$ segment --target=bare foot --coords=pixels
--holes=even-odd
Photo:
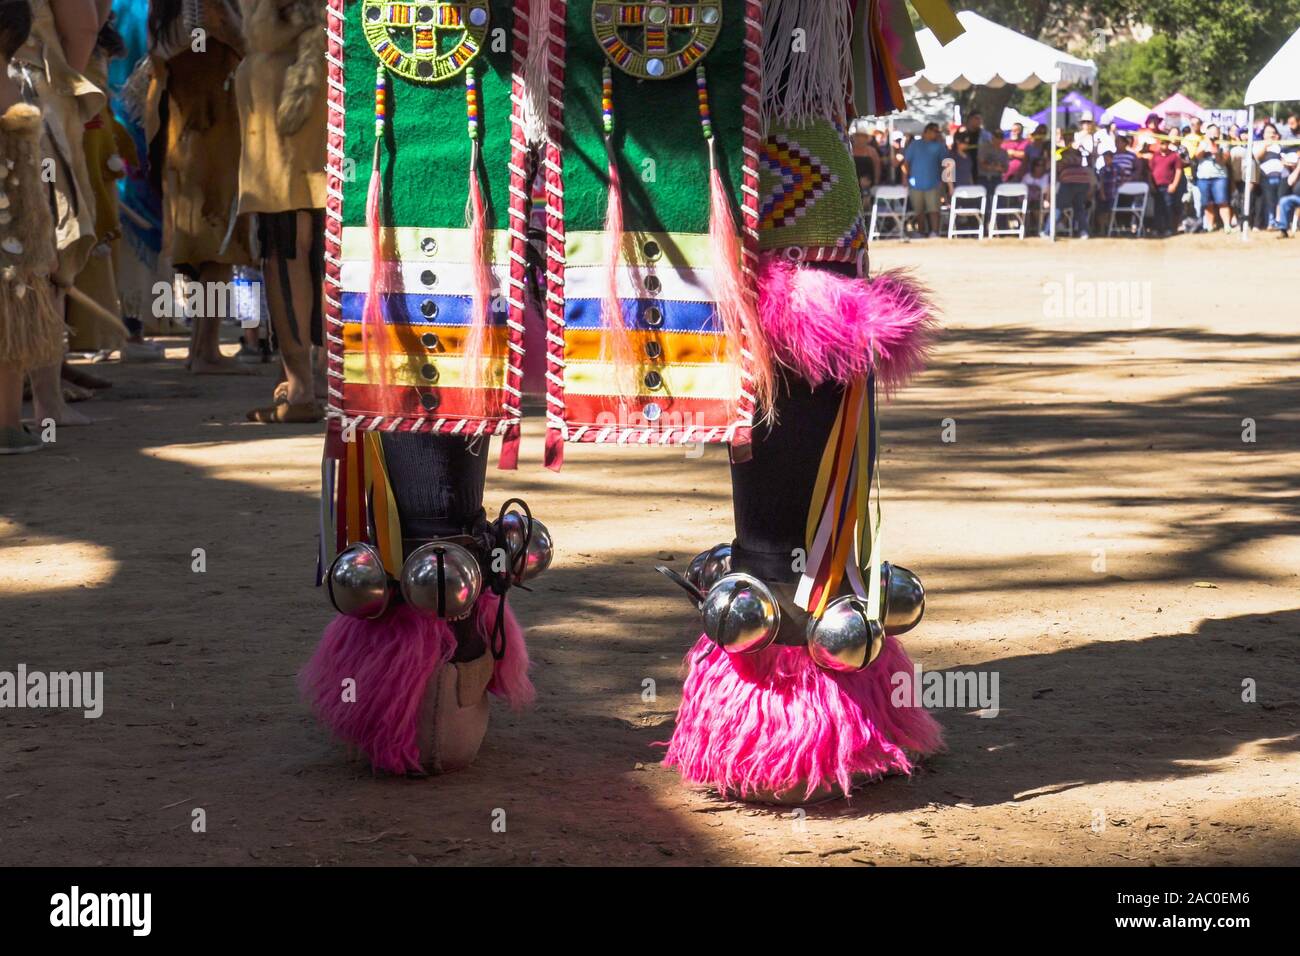
[[[195,375],[247,375],[256,374],[256,370],[251,367],[238,364],[233,358],[221,356],[214,360],[198,357],[192,358],[186,367]]]
[[[47,420],[52,420],[57,426],[66,427],[87,426],[93,424],[95,420],[80,411],[70,408],[65,405],[62,409],[54,411],[38,408],[34,409],[33,418],[35,427],[43,427]]]

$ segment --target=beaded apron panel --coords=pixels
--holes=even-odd
[[[751,289],[756,281],[759,215],[761,0],[460,0],[328,0],[329,164],[325,289],[332,427],[503,436],[503,466],[517,459],[524,346],[527,228],[533,197],[524,111],[531,6],[546,4],[547,135],[539,154],[546,220],[545,291],[548,464],[558,468],[564,441],[635,443],[748,442],[754,412],[747,360],[730,361],[714,303],[709,176],[711,151],[730,194],[740,239],[742,276]],[[466,64],[477,78],[475,107],[491,266],[490,348],[476,379],[490,386],[487,412],[470,403],[464,348],[472,318],[473,250],[465,221],[470,148],[466,132]],[[607,276],[604,225],[608,179],[601,110],[605,64],[614,64],[615,140],[624,190],[625,231],[616,283],[637,355],[632,388],[608,359],[600,307]],[[392,354],[383,386],[363,348],[363,317],[371,275],[366,184],[375,142],[376,68],[387,67],[386,125],[381,142],[384,331]],[[696,66],[706,66],[712,150],[702,138]],[[387,398],[397,411],[383,414]]]
[[[503,436],[513,449],[519,433],[527,197],[522,188],[527,149],[511,97],[526,50],[526,4],[507,0],[428,1],[330,0],[327,24],[329,79],[328,187],[325,300],[329,344],[330,418],[359,428]],[[376,70],[381,62],[387,67],[387,128],[380,146],[383,203],[381,239],[388,270],[382,302],[391,353],[387,385],[397,413],[386,416],[362,349],[362,317],[371,271],[370,240],[366,226],[367,182],[374,146]],[[471,141],[467,134],[466,67],[472,63],[477,90],[475,120],[483,158],[477,169],[485,206],[491,277],[489,340],[479,380],[489,384],[487,409],[472,409],[463,386],[467,380],[463,349],[471,321],[474,250],[466,223]]]
[[[552,56],[551,143],[546,152],[548,373],[548,465],[556,466],[563,441],[653,444],[723,442],[747,446],[754,411],[747,366],[729,362],[714,299],[713,247],[709,237],[709,148],[701,134],[700,86],[707,90],[707,117],[718,167],[731,193],[741,237],[743,279],[752,289],[757,261],[758,89],[761,54],[760,0],[713,0],[692,3],[549,0],[563,21],[562,57]],[[624,322],[630,331],[636,364],[630,389],[607,356],[602,339],[601,301],[606,281],[605,224],[609,154],[616,156],[622,187],[625,230],[617,281]],[[612,135],[607,149],[601,115],[605,64],[612,63]],[[697,65],[705,66],[707,81],[697,78]]]

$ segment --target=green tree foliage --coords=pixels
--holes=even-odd
[[[1155,33],[1148,42],[1111,42],[1102,53],[1074,50],[1097,59],[1100,73],[1098,99],[1104,106],[1128,95],[1150,104],[1180,91],[1207,106],[1226,107],[1240,104],[1249,81],[1300,25],[1300,0],[1097,0],[1088,3],[1071,0],[968,0],[961,5],[1019,32],[1061,46],[1067,37],[1089,38],[1093,30],[1138,24],[1150,27]],[[977,108],[992,116],[1008,103],[1029,114],[1045,107],[1049,94],[1042,88],[1030,91],[976,90],[962,98],[964,107]]]
[[[1250,80],[1300,26],[1300,0],[1162,0],[1154,3],[1134,1],[1133,17],[1154,27],[1157,37],[1168,38],[1169,54],[1166,64],[1172,75],[1168,80],[1176,89],[1167,89],[1164,96],[1178,89],[1207,106],[1230,106],[1240,104]]]
[[[1165,34],[1157,33],[1149,41],[1141,43],[1131,42],[1113,44],[1095,58],[1099,67],[1098,100],[1103,105],[1110,105],[1128,95],[1148,106],[1154,105],[1180,89],[1195,100],[1197,94],[1186,88],[1179,67],[1175,41]]]

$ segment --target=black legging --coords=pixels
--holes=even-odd
[[[776,401],[777,425],[770,427],[760,425],[754,429],[752,459],[731,467],[736,536],[733,546],[733,570],[743,570],[769,582],[791,582],[800,576],[793,568],[793,549],[805,547],[805,530],[820,458],[833,425],[843,391],[838,385],[825,385],[815,390],[802,382],[789,382]]]
[[[386,463],[400,517],[406,556],[429,539],[481,532],[486,521],[483,505],[489,442],[485,437],[473,445],[463,437],[405,433],[384,433],[382,437]],[[458,645],[451,660],[458,662],[477,660],[488,649],[483,636],[475,630],[472,617],[452,624]]]
[[[429,539],[471,533],[480,527],[485,518],[483,505],[489,442],[485,437],[471,451],[471,443],[462,437],[409,433],[384,433],[382,438],[386,462],[400,517],[407,553]]]
[[[793,550],[805,548],[806,525],[820,461],[843,395],[843,386],[827,383],[813,390],[807,383],[788,377],[779,385],[775,426],[758,425],[753,432],[752,459],[731,466],[736,536],[733,546],[732,566],[770,582],[793,582],[801,576],[793,568]],[[822,266],[846,275],[857,274],[851,266]],[[874,433],[870,453],[874,468]]]

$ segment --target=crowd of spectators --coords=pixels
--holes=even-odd
[[[1120,188],[1131,182],[1147,185],[1146,235],[1163,237],[1177,234],[1237,230],[1242,223],[1249,183],[1251,226],[1285,238],[1293,233],[1300,200],[1300,116],[1289,115],[1284,127],[1269,119],[1256,125],[1252,160],[1248,159],[1248,129],[1234,125],[1225,130],[1194,117],[1181,127],[1151,113],[1140,129],[1125,132],[1112,123],[1102,128],[1085,112],[1077,126],[1058,127],[1055,143],[1048,144],[1048,127],[1039,124],[1031,133],[1018,121],[1005,131],[987,128],[980,113],[971,113],[962,124],[927,124],[920,133],[906,134],[879,126],[859,125],[851,136],[866,204],[875,185],[907,186],[910,235],[921,237],[941,234],[941,217],[957,186],[982,185],[991,199],[999,184],[1022,183],[1027,187],[1030,225],[1045,234],[1049,215],[1056,215],[1058,232],[1082,238],[1107,230]],[[1058,161],[1056,197],[1051,196],[1050,162],[1054,151]]]

